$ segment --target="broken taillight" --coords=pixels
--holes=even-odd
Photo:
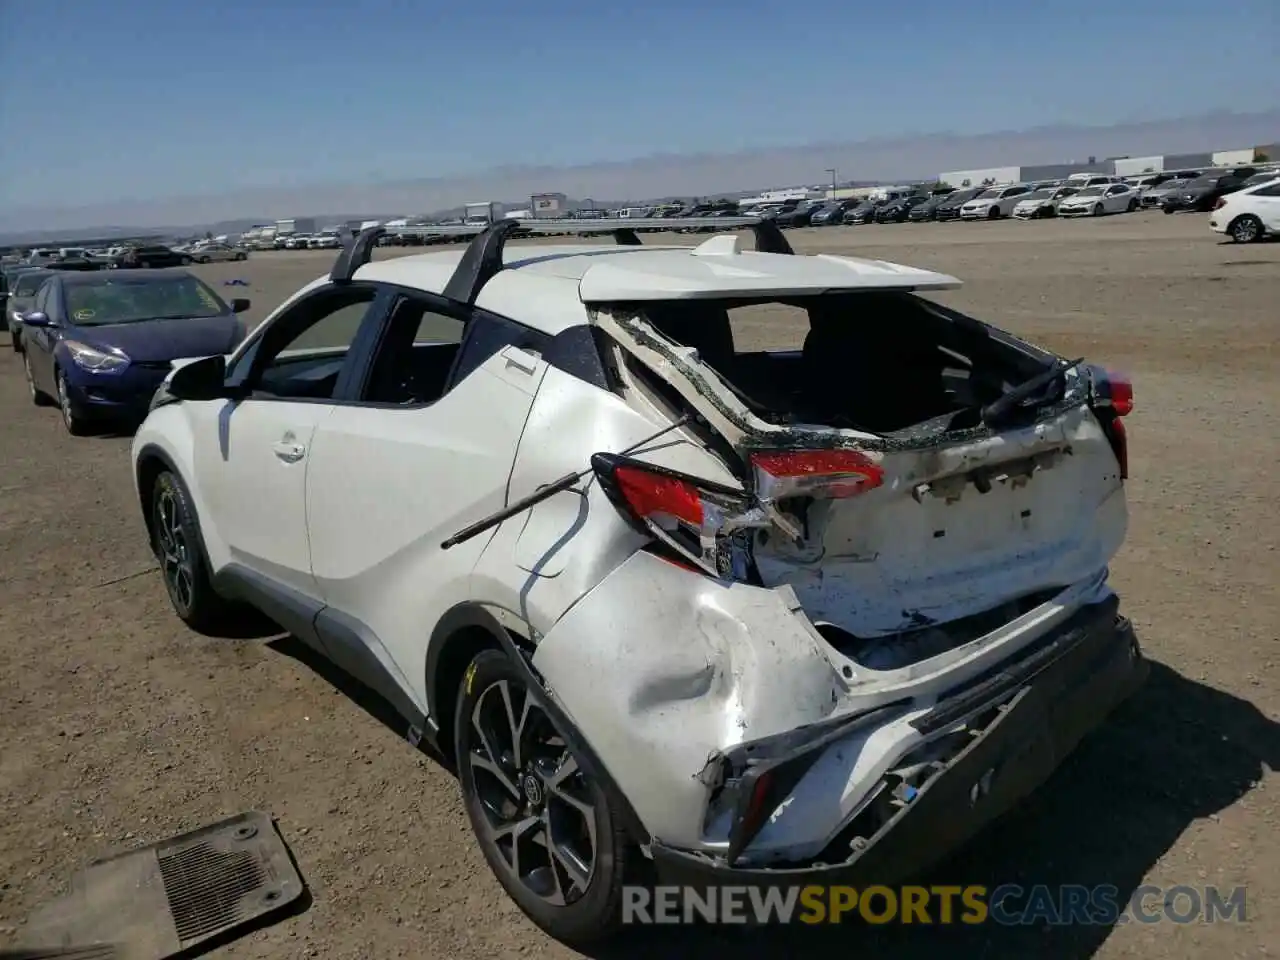
[[[1122,418],[1131,414],[1134,408],[1134,392],[1130,378],[1096,367],[1090,367],[1090,407],[1098,418],[1119,463],[1121,480],[1129,477],[1128,462],[1127,434]]]
[[[747,552],[730,542],[732,533],[761,522],[754,515],[750,499],[740,490],[719,485],[621,455],[598,453],[591,458],[592,467],[605,493],[634,528],[657,541],[706,573],[729,579],[745,579],[747,575]]]
[[[877,461],[863,451],[848,449],[826,450],[760,451],[750,454],[750,461],[755,471],[756,491],[762,500],[774,501],[785,498],[806,496],[822,499],[840,499],[854,496],[881,485],[884,480],[884,470]]]

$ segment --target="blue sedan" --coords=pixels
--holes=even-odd
[[[127,269],[107,272],[66,273],[50,276],[37,291],[31,310],[21,315],[24,363],[33,403],[59,405],[65,426],[75,436],[89,431],[95,423],[139,421],[146,415],[153,394],[177,359],[230,353],[243,338],[246,330],[238,315],[250,306],[248,299],[234,299],[229,306],[210,287],[186,271]]]

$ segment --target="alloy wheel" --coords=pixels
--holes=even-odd
[[[500,678],[476,697],[465,736],[468,748],[465,760],[471,767],[485,838],[494,846],[506,871],[539,898],[556,907],[573,903],[586,893],[594,872],[597,849],[596,811],[589,786],[568,746],[536,699],[519,682]]]
[[[184,529],[181,507],[173,490],[167,487],[161,491],[156,498],[153,517],[156,543],[165,584],[174,602],[182,611],[190,608],[194,598],[194,572],[191,552]]]
[[[1232,238],[1238,243],[1249,243],[1257,239],[1259,234],[1259,224],[1254,218],[1247,216],[1241,218],[1232,224],[1231,231]]]

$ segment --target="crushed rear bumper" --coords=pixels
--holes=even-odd
[[[896,815],[841,862],[789,867],[729,867],[724,861],[654,842],[651,848],[660,883],[705,889],[720,886],[774,887],[813,884],[893,884],[912,878],[942,859],[1045,782],[1075,746],[1143,683],[1149,670],[1129,621],[1117,615],[1115,597],[1081,611],[1044,647],[983,682],[947,698],[913,723],[939,730],[986,704],[1005,704],[1003,711]]]

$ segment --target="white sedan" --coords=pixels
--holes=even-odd
[[[1063,217],[1082,216],[1100,216],[1106,214],[1130,212],[1138,209],[1140,193],[1133,185],[1125,183],[1112,183],[1086,187],[1074,195],[1063,200],[1058,207],[1058,215]]]
[[[1219,198],[1210,214],[1210,227],[1214,232],[1228,234],[1237,243],[1258,242],[1266,236],[1280,234],[1280,173],[1276,178]]]

